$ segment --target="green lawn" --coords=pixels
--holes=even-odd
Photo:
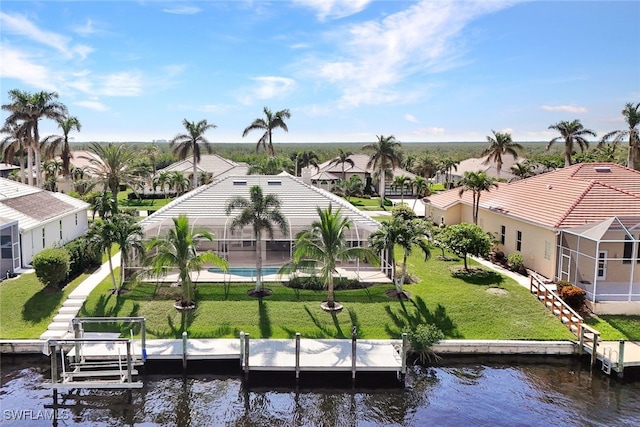
[[[67,297],[89,274],[84,274],[76,278],[61,291],[53,292],[44,289],[43,285],[39,282],[35,274],[22,274],[16,278],[0,282],[0,338],[5,339],[21,338],[26,339],[37,339],[47,328]]]
[[[600,332],[601,336],[604,340],[621,340],[619,339],[640,341],[640,316],[602,315],[604,316],[595,316],[586,319],[586,323]]]
[[[404,326],[413,326],[422,322],[436,323],[448,338],[473,339],[528,339],[557,340],[572,339],[573,335],[538,303],[528,290],[497,274],[485,283],[475,284],[452,278],[448,269],[454,264],[434,259],[424,262],[418,256],[411,258],[410,271],[424,280],[406,287],[413,295],[412,300],[403,304],[387,298],[384,293],[391,285],[377,286],[362,290],[338,291],[335,296],[345,307],[342,313],[332,316],[322,311],[318,305],[325,297],[325,292],[298,291],[276,284],[270,284],[273,295],[261,301],[248,297],[245,292],[251,288],[251,284],[234,284],[225,289],[223,284],[198,284],[197,292],[198,309],[184,317],[172,307],[172,303],[179,295],[179,289],[151,284],[140,284],[133,287],[132,291],[117,298],[107,294],[111,284],[106,279],[91,295],[81,312],[82,316],[144,316],[147,320],[147,336],[160,338],[179,337],[185,325],[192,337],[237,337],[240,331],[249,332],[253,337],[288,338],[299,332],[305,337],[341,338],[349,336],[353,325],[358,326],[358,336],[362,338],[397,338]],[[491,287],[500,287],[507,295],[498,295],[486,291]],[[121,325],[122,333],[127,333],[128,325]]]

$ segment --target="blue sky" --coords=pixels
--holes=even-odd
[[[494,130],[511,132],[515,141],[547,141],[557,135],[547,127],[561,120],[580,119],[585,126],[601,134],[625,127],[620,112],[626,102],[640,102],[640,2],[589,1],[585,2],[433,1],[311,0],[279,1],[1,1],[0,6],[0,84],[2,105],[8,102],[7,91],[11,89],[58,91],[60,99],[83,124],[74,141],[147,141],[170,138],[183,131],[182,120],[207,120],[218,127],[205,134],[211,142],[256,142],[260,135],[256,132],[242,139],[242,130],[262,114],[263,107],[290,110],[289,134],[277,129],[273,142],[371,142],[378,135],[393,135],[402,142],[481,141]],[[57,132],[54,125],[43,122],[43,135]]]

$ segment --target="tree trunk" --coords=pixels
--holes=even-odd
[[[261,233],[256,231],[256,283],[255,292],[257,293],[263,291],[262,278],[262,258],[261,237]]]
[[[398,295],[399,298],[402,298],[403,294],[403,287],[406,275],[407,254],[408,255],[406,250],[404,250],[403,261],[402,271],[399,279],[396,284],[396,291]]]
[[[384,210],[385,206],[385,183],[386,185],[385,172],[384,167],[382,167],[380,173],[379,191],[380,195],[380,200],[381,206]]]
[[[194,146],[193,165],[193,187],[194,191],[197,187],[198,185],[198,179],[197,172],[198,172],[197,168],[195,152],[195,148]]]
[[[33,145],[31,144],[30,143],[27,149],[27,181],[28,185],[33,186],[33,176],[34,172],[33,157]]]
[[[335,306],[334,287],[333,280],[333,276],[332,272],[329,272],[329,275],[327,285],[327,306],[332,310]]]
[[[115,277],[112,261],[111,251],[111,247],[109,246],[106,251],[107,252],[109,268],[110,268],[110,275],[112,280],[113,288],[114,293],[117,295],[118,289]]]

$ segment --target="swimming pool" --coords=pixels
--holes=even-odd
[[[240,276],[245,277],[255,277],[257,276],[255,267],[230,267],[228,270],[228,274]],[[262,276],[276,274],[281,267],[266,266],[268,267],[262,267]],[[219,267],[214,267],[207,270],[212,273],[216,273],[225,274]]]

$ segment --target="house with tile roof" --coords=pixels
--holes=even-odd
[[[612,163],[583,163],[510,183],[500,183],[498,187],[482,193],[479,205],[478,225],[495,236],[499,242],[499,249],[506,254],[517,252],[522,254],[526,267],[552,280],[568,280],[584,289],[593,308],[598,312],[632,312],[640,314],[640,172]],[[472,197],[469,191],[460,196],[457,189],[430,196],[426,202],[426,215],[436,223],[455,224],[462,222],[472,222]]]
[[[3,271],[8,270],[12,272],[30,264],[34,256],[44,249],[64,244],[84,234],[88,228],[87,203],[61,193],[47,191],[11,180],[0,178],[0,241]]]
[[[369,159],[369,155],[365,154],[353,154],[348,158],[354,162],[353,167],[350,163],[340,164],[331,163],[333,159],[320,164],[316,173],[311,175],[311,181],[313,185],[330,191],[334,184],[339,180],[343,178],[343,165],[344,167],[344,179],[349,179],[355,175],[360,177],[365,185],[372,185],[375,192],[379,192],[379,185],[372,177],[376,173],[373,169],[367,166]],[[393,186],[393,178],[397,176],[404,175],[413,180],[416,175],[402,168],[395,167],[390,173],[386,174],[386,181],[385,194],[387,197],[392,196],[400,196],[402,190],[405,196],[414,196],[413,189],[409,188],[400,189]]]
[[[456,168],[451,170],[450,180],[455,184],[459,183],[463,179],[465,172],[485,172],[489,177],[506,181],[510,181],[519,178],[511,172],[511,168],[517,164],[521,164],[527,160],[519,156],[516,160],[513,156],[507,155],[502,157],[503,162],[500,172],[498,176],[497,163],[487,155],[479,158],[470,158],[460,161]],[[437,172],[435,178],[437,183],[443,183],[447,180],[446,173],[442,172]]]
[[[255,247],[256,243],[251,226],[232,231],[229,226],[239,211],[227,216],[226,209],[227,204],[233,197],[240,196],[248,199],[250,195],[250,188],[257,185],[261,187],[264,195],[272,194],[277,196],[281,203],[280,210],[288,222],[288,232],[284,234],[275,226],[273,240],[263,238],[262,243],[263,263],[264,267],[273,266],[282,266],[291,259],[293,244],[296,234],[310,226],[312,222],[318,220],[317,208],[324,209],[331,205],[334,210],[339,208],[344,216],[351,220],[352,226],[346,233],[346,240],[350,246],[366,246],[369,234],[378,229],[380,224],[338,196],[309,184],[305,184],[302,179],[283,172],[278,175],[246,175],[226,176],[207,185],[202,186],[179,197],[140,222],[146,239],[165,234],[173,225],[173,219],[182,214],[187,215],[192,226],[205,229],[214,234],[215,238],[213,242],[199,242],[198,250],[211,250],[229,261],[231,267],[255,266]],[[384,259],[382,267],[372,267],[358,262],[348,263],[344,268],[387,270],[391,267]]]
[[[196,165],[199,175],[205,173],[210,174],[212,181],[230,175],[246,175],[250,166],[245,163],[239,163],[222,157],[216,154],[201,155],[201,161]],[[187,178],[192,179],[193,169],[193,157],[189,156],[183,160],[174,163],[163,169],[157,171],[157,173],[164,172],[180,172]]]

